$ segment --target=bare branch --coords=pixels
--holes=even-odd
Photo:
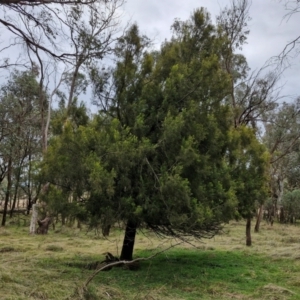
[[[48,4],[59,4],[63,5],[86,4],[92,4],[98,1],[99,3],[99,0],[26,0],[28,1],[20,0],[0,0],[0,5],[2,4],[6,5],[17,4],[23,5],[34,6]],[[108,0],[104,1],[107,2],[108,2]]]
[[[72,19],[72,11],[80,10],[86,12],[87,8],[93,16],[94,21],[102,25],[98,27],[98,32],[92,30],[91,33],[95,35],[102,35],[103,42],[101,46],[109,44],[112,35],[105,36],[104,31],[114,31],[118,17],[115,12],[123,5],[124,0],[94,0],[86,1],[82,0],[70,1],[50,1],[46,0],[42,1],[20,1],[12,0],[0,1],[0,9],[3,8],[3,16],[0,17],[0,24],[26,45],[38,49],[42,52],[58,60],[71,63],[73,59],[77,57],[78,52],[70,47],[70,40],[72,45],[72,38],[64,32],[70,24],[65,18],[64,12],[70,15]],[[99,57],[108,50],[104,47],[94,47],[93,52],[95,53],[96,49],[100,49],[98,55]],[[74,19],[72,24],[75,30],[76,21]],[[20,26],[27,23],[27,26]],[[23,24],[19,24],[20,19]],[[61,7],[57,6],[61,3]],[[83,32],[76,32],[80,34]]]
[[[114,266],[130,264],[133,264],[137,262],[150,260],[151,259],[177,246],[185,242],[182,241],[175,244],[176,245],[171,245],[171,246],[167,248],[157,252],[154,254],[148,257],[138,258],[131,261],[126,261],[124,260],[111,263],[107,264],[94,272],[86,281],[83,287],[85,289],[86,289],[88,285],[98,273],[106,269],[110,268]]]

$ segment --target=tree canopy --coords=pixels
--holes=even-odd
[[[238,128],[234,128],[232,107],[227,104],[226,96],[230,94],[230,76],[223,66],[224,45],[227,41],[213,24],[207,11],[202,8],[195,11],[188,21],[176,20],[172,27],[173,35],[170,41],[165,41],[157,51],[150,51],[148,38],[139,34],[138,25],[131,26],[123,37],[119,39],[115,49],[116,65],[109,70],[92,69],[91,76],[93,81],[95,102],[99,105],[99,114],[85,126],[66,121],[61,135],[53,137],[44,161],[41,175],[44,180],[52,183],[53,187],[45,197],[46,202],[63,193],[65,205],[72,206],[83,219],[89,219],[92,225],[109,226],[118,221],[124,222],[126,228],[121,258],[131,260],[136,230],[145,226],[160,234],[178,237],[193,236],[198,238],[211,237],[221,229],[224,222],[253,213],[255,200],[263,198],[265,194],[266,174],[265,170],[267,159],[264,147],[257,141],[254,130],[242,125]]]

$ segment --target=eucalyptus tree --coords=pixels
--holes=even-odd
[[[81,11],[82,10],[90,11],[93,16],[94,22],[101,22],[101,33],[107,37],[114,29],[112,23],[118,19],[117,14],[117,10],[122,4],[124,0],[117,0],[67,1],[12,1],[1,1],[0,6],[0,16],[1,32],[11,33],[14,37],[14,43],[4,44],[4,47],[12,47],[21,43],[28,46],[33,51],[46,54],[55,59],[66,62],[72,60],[78,56],[78,49],[70,48],[70,42],[72,43],[74,36],[68,34],[65,30],[69,23],[68,19],[65,18],[64,12],[68,11],[69,16],[76,18],[76,16],[71,16],[73,10]],[[76,19],[73,19],[73,25],[76,25]],[[77,30],[75,27],[72,29],[74,34]],[[79,24],[80,26],[82,20],[78,19]],[[101,46],[105,46],[105,42]]]
[[[274,71],[266,72],[266,65],[256,72],[251,73],[246,58],[241,52],[242,48],[247,41],[247,37],[250,31],[248,23],[251,19],[249,15],[250,1],[246,0],[232,0],[230,6],[223,8],[217,18],[217,24],[219,28],[219,34],[224,40],[224,46],[222,50],[222,62],[224,70],[228,73],[230,80],[230,90],[224,101],[229,104],[232,111],[232,119],[234,126],[237,130],[241,127],[245,126],[252,129],[254,134],[258,137],[261,124],[264,120],[264,116],[275,108],[278,97],[276,87],[280,74]],[[249,205],[246,211],[245,207],[241,210],[241,214],[246,220],[246,244],[251,246],[251,221],[255,213],[254,205]],[[264,201],[264,197],[257,197],[255,187],[247,197],[253,197],[252,204],[257,200],[261,205]],[[244,178],[245,189],[248,190],[247,185],[251,186],[251,180],[248,181]],[[244,193],[240,193],[240,197],[243,198]]]
[[[2,134],[1,143],[1,169],[6,169],[7,186],[6,195],[2,225],[5,225],[6,216],[8,204],[14,189],[14,200],[13,207],[14,207],[18,190],[22,176],[30,169],[31,160],[40,156],[41,152],[41,141],[42,137],[40,119],[40,105],[39,100],[40,94],[39,85],[36,79],[36,74],[30,71],[26,72],[22,72],[14,71],[8,81],[1,87],[0,94],[0,101],[2,118],[1,123],[1,130]],[[31,199],[29,198],[29,207],[31,204]],[[47,107],[46,100],[43,105]]]
[[[280,106],[271,114],[269,114],[269,120],[270,120],[266,126],[264,137],[264,141],[269,150],[271,157],[270,161],[271,165],[270,169],[271,175],[270,181],[271,195],[273,200],[274,208],[281,204],[284,191],[285,181],[289,189],[297,188],[297,159],[299,151],[300,143],[299,111],[300,107],[300,100],[299,98],[294,101],[289,103],[284,103]]]

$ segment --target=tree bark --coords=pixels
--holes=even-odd
[[[246,223],[246,246],[250,246],[252,245],[251,232],[251,219],[252,218],[248,217]]]
[[[128,220],[125,231],[125,234],[122,249],[121,253],[120,260],[124,260],[131,261],[133,256],[133,252],[135,240],[137,225],[137,223],[131,220]]]
[[[4,209],[3,212],[2,221],[1,225],[4,226],[5,226],[7,213],[8,209],[8,204],[10,197],[10,192],[12,184],[11,178],[12,174],[12,160],[10,156],[8,163],[7,176],[7,187],[5,195]]]
[[[262,218],[263,209],[263,205],[260,205],[258,214],[255,227],[255,232],[259,232],[260,225]]]
[[[39,226],[36,231],[37,234],[46,234],[48,233],[49,225],[50,225],[52,220],[51,219],[50,217],[46,217],[46,218],[42,220],[38,220],[38,224]]]
[[[14,210],[15,210],[15,208],[17,200],[18,191],[20,179],[21,173],[20,168],[21,170],[21,166],[23,163],[23,158],[19,166],[17,173],[15,185],[13,201],[12,206],[10,212],[10,218],[12,218]]]
[[[279,219],[280,223],[284,223],[285,221],[284,211],[283,207],[280,208],[280,212]]]
[[[38,205],[37,204],[33,204],[32,207],[32,213],[30,227],[30,234],[35,234],[36,232],[36,226],[38,214],[38,210],[37,209]]]
[[[108,237],[110,232],[111,225],[103,225],[102,228],[102,234],[104,237]]]

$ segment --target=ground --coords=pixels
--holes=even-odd
[[[49,231],[48,235],[29,236],[29,220],[23,219],[0,229],[0,299],[122,299],[169,300],[190,299],[300,299],[300,227],[296,226],[274,224],[273,228],[263,222],[260,233],[252,233],[253,247],[245,247],[245,222],[232,222],[226,226],[221,234],[210,240],[196,241],[179,245],[147,261],[140,262],[140,270],[132,271],[116,268],[96,275],[85,292],[82,288],[85,282],[95,271],[90,269],[91,263],[105,259],[103,253],[108,251],[118,256],[123,238],[123,231],[115,229],[108,239],[104,239],[95,232],[66,227],[58,227]],[[147,257],[179,242],[171,239],[158,239],[153,233],[143,232],[138,234],[135,249],[135,257]]]

